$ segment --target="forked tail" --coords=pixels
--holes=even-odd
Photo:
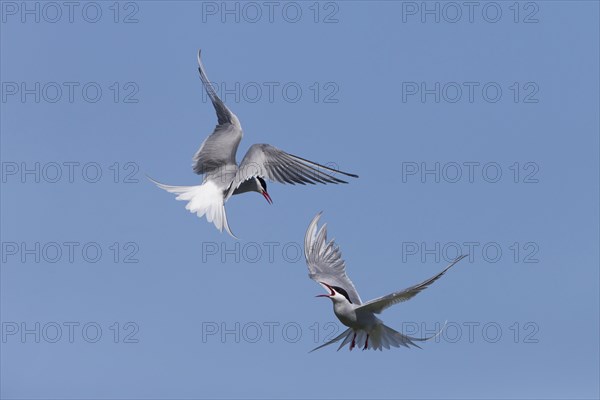
[[[369,337],[369,341],[368,348],[375,350],[382,350],[382,348],[398,347],[403,346],[408,348],[412,346],[419,348],[421,347],[414,342],[421,342],[429,340],[435,336],[427,338],[415,338],[401,333],[383,324],[381,324],[374,329]]]
[[[344,338],[344,340],[340,346],[338,348],[338,352],[347,342],[351,341],[351,340],[354,335],[354,331],[350,328],[348,328],[339,335],[326,343],[315,348],[310,351],[311,352],[315,351],[331,344],[335,343],[343,338]]]
[[[369,333],[363,330],[359,330],[355,331],[350,328],[341,333],[341,334],[328,342],[311,350],[311,352],[337,342],[344,339],[338,348],[338,351],[347,344],[350,344],[349,348],[351,351],[355,343],[357,348],[377,350],[390,349],[390,347],[401,347],[399,346],[410,347],[412,346],[420,348],[415,342],[422,342],[430,340],[438,336],[446,326],[446,322],[437,334],[427,338],[417,338],[402,334],[383,324],[378,325]]]
[[[221,233],[225,229],[233,238],[238,238],[232,233],[228,224],[224,203],[224,196],[222,191],[213,182],[209,181],[197,186],[173,186],[160,183],[150,178],[148,178],[160,188],[170,193],[177,194],[176,200],[187,201],[186,209],[200,217],[206,216],[208,222],[212,222]]]

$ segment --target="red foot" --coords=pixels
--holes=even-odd
[[[355,332],[349,349],[351,351],[355,346],[356,333]]]
[[[362,350],[364,351],[365,350],[368,348],[368,344],[369,336],[368,333],[366,339],[365,344]]]

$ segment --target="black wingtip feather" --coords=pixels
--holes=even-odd
[[[359,176],[358,175],[327,167],[323,165],[317,163],[289,153],[287,153],[291,156],[307,163],[312,164],[330,171],[333,172],[339,173],[347,176],[355,178],[359,178]]]

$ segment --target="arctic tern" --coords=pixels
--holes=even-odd
[[[345,262],[342,258],[339,248],[333,240],[327,242],[327,224],[317,230],[317,225],[321,216],[320,212],[314,217],[307,230],[305,237],[305,256],[309,272],[309,277],[324,287],[329,292],[316,297],[327,297],[332,300],[335,316],[348,328],[338,336],[326,343],[312,350],[311,352],[344,339],[337,350],[350,343],[349,349],[352,350],[358,343],[364,349],[382,350],[382,348],[419,346],[415,343],[429,340],[440,334],[425,338],[416,338],[405,335],[385,325],[375,314],[379,314],[392,305],[409,300],[437,280],[447,271],[467,255],[461,255],[437,275],[409,288],[363,303],[351,280],[347,276],[345,269]]]
[[[231,196],[248,192],[259,192],[272,205],[272,200],[267,190],[266,180],[289,184],[348,183],[332,174],[340,174],[357,179],[357,175],[330,168],[285,152],[269,144],[255,144],[251,146],[238,166],[236,159],[236,153],[243,135],[239,119],[229,109],[218,96],[207,76],[201,60],[201,52],[198,51],[198,68],[201,80],[217,114],[218,123],[211,135],[206,138],[193,158],[193,169],[195,173],[204,175],[201,186],[175,186],[167,185],[151,180],[161,188],[171,193],[177,194],[176,200],[187,201],[186,209],[200,217],[206,215],[208,222],[212,222],[220,232],[224,230],[234,237],[227,220],[224,204]]]

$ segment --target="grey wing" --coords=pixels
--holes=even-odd
[[[352,177],[359,177],[356,175],[330,168],[288,153],[268,144],[254,144],[249,149],[244,158],[240,164],[238,172],[231,188],[229,196],[245,181],[258,176],[274,181],[282,183],[298,184],[333,183],[335,184],[347,182],[334,176],[333,174],[341,174]]]
[[[357,309],[368,311],[379,314],[380,313],[387,308],[397,303],[407,301],[419,293],[441,277],[447,271],[458,262],[468,255],[462,255],[458,257],[448,266],[442,271],[436,275],[416,285],[410,287],[401,291],[392,293],[370,301],[364,304]]]
[[[317,225],[322,213],[318,213],[311,222],[306,232],[305,237],[304,250],[310,278],[319,283],[325,283],[331,286],[336,286],[345,290],[353,304],[358,305],[362,304],[360,297],[351,281],[346,274],[345,267],[345,263],[341,256],[341,252],[333,240],[327,242],[327,227],[325,223],[317,232]]]
[[[200,148],[193,157],[193,169],[195,173],[201,174],[213,171],[226,165],[236,165],[235,157],[238,147],[243,135],[240,123],[238,119],[227,107],[217,95],[205,72],[201,59],[201,53],[199,50],[198,55],[198,68],[201,80],[217,114],[218,124],[213,132],[202,144]]]

